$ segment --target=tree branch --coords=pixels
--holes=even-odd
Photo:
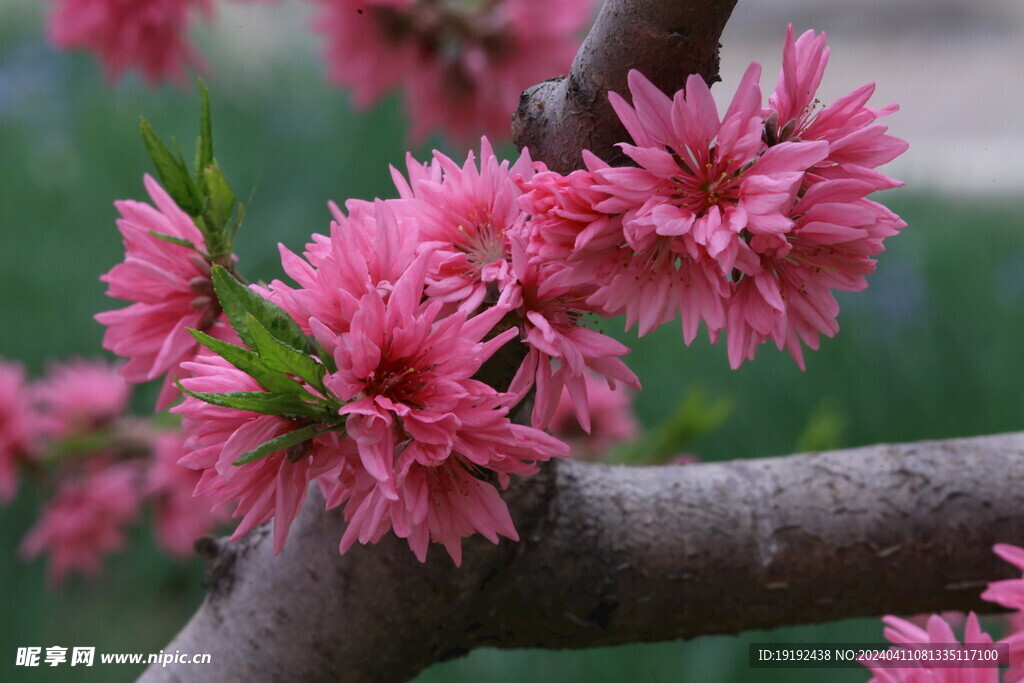
[[[529,146],[533,158],[542,160],[553,170],[566,174],[582,165],[581,150],[588,149],[613,165],[620,165],[626,159],[614,144],[630,140],[610,105],[607,95],[609,91],[627,93],[627,71],[636,68],[662,90],[671,93],[681,89],[689,74],[701,74],[709,85],[719,80],[718,41],[737,0],[607,0],[598,18],[573,62],[568,76],[546,81],[525,91],[513,120],[513,137],[518,147]]]
[[[405,680],[432,663],[457,656],[479,646],[573,648],[673,639],[857,616],[953,609],[994,610],[978,598],[987,581],[1012,576],[1013,569],[990,552],[994,542],[1024,542],[1024,433],[689,466],[626,468],[562,461],[513,488],[508,501],[523,540],[493,546],[477,538],[467,541],[464,566],[458,570],[436,547],[422,566],[403,543],[389,534],[378,546],[358,547],[339,557],[336,546],[345,525],[336,511],[323,514],[320,496],[311,496],[281,556],[271,558],[271,540],[265,532],[219,550],[211,592],[197,614],[165,651],[211,652],[212,665],[151,667],[141,681],[191,680]]]

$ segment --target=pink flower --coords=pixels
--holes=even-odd
[[[585,379],[591,429],[589,434],[582,431],[578,424],[575,403],[569,391],[563,389],[549,424],[552,434],[571,445],[573,458],[596,460],[605,456],[612,448],[635,438],[639,433],[639,426],[632,410],[632,393],[623,387],[611,388],[609,383],[591,370],[584,374]]]
[[[170,554],[184,556],[193,554],[193,542],[199,537],[212,532],[227,516],[211,511],[209,502],[201,498],[193,497],[193,492],[199,482],[201,474],[178,463],[187,453],[184,447],[184,435],[178,432],[164,432],[155,437],[152,447],[152,458],[147,474],[147,496],[152,500],[155,510],[155,529],[158,542]]]
[[[487,358],[518,332],[512,328],[485,342],[480,341],[507,312],[498,306],[468,320],[462,311],[442,317],[443,301],[423,298],[429,253],[423,253],[388,291],[369,287],[347,328],[334,345],[337,371],[325,379],[326,386],[343,404],[339,414],[347,417],[346,432],[356,445],[359,459],[351,459],[328,491],[329,507],[348,501],[344,512],[349,523],[339,550],[344,553],[355,541],[376,542],[389,528],[407,541],[422,561],[429,541],[443,543],[457,565],[461,560],[461,538],[477,531],[495,543],[498,535],[516,538],[507,510],[491,483],[482,478],[488,470],[498,473],[498,484],[508,485],[508,474],[529,474],[535,471],[533,462],[567,454],[565,445],[537,430],[510,423],[507,415],[512,397],[471,378]],[[323,325],[313,322],[319,338],[331,333]]]
[[[230,539],[236,540],[258,525],[274,519],[274,553],[279,553],[284,547],[290,527],[300,510],[310,482],[325,472],[339,465],[340,454],[329,437],[323,434],[297,447],[276,452],[244,465],[233,465],[242,455],[266,442],[303,426],[300,422],[283,417],[217,406],[190,396],[170,411],[184,416],[183,425],[186,435],[185,450],[188,454],[179,460],[180,465],[203,472],[194,494],[209,497],[216,508],[231,501],[238,501],[233,516],[243,518]],[[217,355],[201,355],[182,366],[192,375],[181,381],[188,391],[218,393],[265,391],[256,381]]]
[[[871,681],[875,683],[999,683],[999,668],[929,666],[927,661],[923,661],[919,667],[892,668],[881,666],[874,662],[864,662],[874,675]],[[885,638],[896,645],[925,645],[934,644],[948,647],[959,642],[949,624],[936,614],[928,620],[926,630],[896,616],[886,616],[882,620],[887,626],[884,631]],[[977,617],[972,611],[967,617],[963,645],[989,645],[994,641],[989,635],[981,631]]]
[[[487,139],[481,139],[480,167],[471,151],[463,167],[435,150],[433,163],[422,167],[409,156],[407,163],[410,180],[408,184],[397,171],[392,173],[402,199],[394,203],[397,214],[414,220],[419,227],[420,251],[429,251],[434,255],[428,278],[428,296],[458,304],[461,310],[472,312],[483,302],[489,285],[502,291],[511,281],[510,267],[509,234],[521,226],[527,218],[516,203],[521,192],[515,181],[517,177],[533,175],[528,150],[513,164],[497,160]]]
[[[528,260],[526,255],[525,234],[512,237],[512,264],[515,283],[506,288],[498,302],[516,311],[522,319],[523,340],[530,349],[508,390],[521,398],[535,385],[537,390],[532,418],[533,427],[546,428],[559,402],[563,387],[567,389],[572,397],[577,418],[584,431],[589,433],[591,429],[588,401],[587,370],[603,375],[611,388],[620,382],[640,390],[639,380],[620,359],[630,350],[625,345],[597,331],[581,326],[580,317],[600,310],[586,303],[587,296],[595,290],[593,286],[567,286],[558,284],[555,276],[565,265]]]
[[[314,27],[325,36],[325,57],[332,82],[352,89],[355,106],[364,110],[389,90],[403,87],[412,140],[419,141],[431,130],[442,128],[464,139],[482,132],[493,137],[508,138],[511,112],[515,110],[521,91],[537,82],[566,72],[575,54],[580,31],[592,14],[591,0],[567,0],[555,4],[539,0],[506,0],[470,4],[448,0],[440,2],[418,2],[414,0],[318,0],[320,10]]]
[[[905,141],[885,134],[888,127],[874,124],[877,119],[899,110],[895,103],[880,110],[865,105],[875,89],[874,83],[870,83],[840,98],[831,105],[819,109],[820,103],[814,98],[830,54],[825,34],[815,35],[813,31],[807,31],[795,40],[791,24],[788,28],[783,51],[783,66],[776,86],[762,114],[765,119],[765,136],[769,144],[783,143],[789,140],[826,141],[829,145],[829,154],[809,170],[807,182],[815,182],[822,179],[853,178],[871,182],[875,190],[887,189],[902,184],[872,170],[902,154],[909,147]]]
[[[312,317],[336,333],[344,332],[368,287],[389,291],[414,260],[418,239],[419,225],[411,219],[399,219],[394,213],[394,202],[379,201],[372,203],[351,200],[346,205],[350,213],[347,217],[332,203],[331,208],[336,220],[331,223],[329,236],[314,234],[304,253],[306,261],[280,245],[284,271],[301,286],[294,288],[278,280],[273,281],[267,290],[256,289],[291,315],[309,335],[313,333],[309,323]],[[333,352],[334,335],[320,340],[328,352]]]
[[[809,186],[787,214],[793,219],[791,228],[779,233],[751,232],[750,247],[760,262],[737,281],[727,306],[728,326],[728,350],[731,367],[736,368],[746,359],[753,359],[758,345],[770,338],[781,348],[786,347],[799,367],[805,369],[801,342],[814,350],[819,347],[818,334],[833,336],[839,329],[836,319],[839,308],[830,290],[860,291],[868,286],[864,276],[874,271],[875,261],[871,257],[884,250],[883,240],[907,225],[888,209],[865,198],[874,188],[870,183],[857,180],[825,180]]]
[[[47,570],[49,581],[58,585],[70,571],[94,577],[99,572],[101,557],[122,547],[125,541],[123,528],[137,516],[140,500],[139,471],[135,462],[124,462],[106,466],[94,462],[89,471],[79,477],[69,478],[62,482],[55,496],[44,509],[39,519],[23,540],[19,552],[29,560],[43,553],[50,555]]]
[[[48,25],[48,37],[55,46],[65,49],[83,49],[94,53],[103,64],[108,79],[115,80],[130,68],[139,68],[147,82],[154,84],[167,79],[185,82],[185,65],[201,66],[203,60],[184,38],[193,12],[198,10],[208,15],[212,12],[209,0],[57,0]]]
[[[32,393],[40,415],[39,422],[40,430],[51,438],[60,438],[68,435],[85,433],[108,424],[124,414],[131,393],[117,367],[98,361],[75,360],[67,363],[53,363],[49,368],[46,376],[34,385]]]
[[[25,384],[25,370],[20,364],[0,360],[0,502],[6,502],[12,499],[17,489],[19,464],[33,449],[33,437],[36,431],[36,421],[31,410],[30,393]]]
[[[986,590],[981,594],[981,598],[1008,608],[1018,610],[1014,615],[1019,617],[1024,607],[1024,578],[990,582]],[[1005,676],[1005,680],[1014,682],[1024,680],[1024,633],[1016,629],[1008,629],[1009,633],[1001,642],[1009,643],[1010,655],[1009,667]],[[1008,544],[997,544],[992,548],[996,554],[1024,572],[1024,549]]]
[[[793,222],[785,215],[798,191],[805,170],[827,155],[827,143],[784,143],[766,151],[761,136],[759,66],[750,65],[725,116],[720,120],[708,87],[698,75],[689,77],[685,91],[670,99],[638,72],[628,74],[633,106],[611,92],[612,104],[636,145],[621,145],[639,168],[604,168],[594,172],[603,182],[596,188],[613,196],[596,207],[608,213],[622,213],[624,240],[621,268],[591,299],[592,303],[627,314],[627,327],[638,322],[642,335],[682,312],[684,340],[688,343],[695,337],[700,319],[705,322],[713,339],[725,323],[723,301],[728,295],[727,273],[757,268],[756,258],[743,238],[745,232],[784,232]]]
[[[125,308],[96,315],[96,319],[108,327],[103,342],[104,348],[129,359],[120,372],[129,383],[145,382],[167,375],[157,405],[158,410],[168,406],[178,394],[174,384],[181,362],[193,358],[199,347],[187,329],[194,328],[226,341],[238,339],[223,317],[214,293],[202,235],[189,216],[181,210],[152,177],[146,175],[143,181],[156,207],[127,199],[114,203],[123,217],[116,222],[124,240],[126,259],[100,278],[108,284],[107,295],[135,303]],[[153,233],[188,241],[194,248],[163,241]]]

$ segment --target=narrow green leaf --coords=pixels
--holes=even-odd
[[[305,398],[313,399],[314,397],[304,390],[301,384],[281,372],[269,367],[254,352],[215,338],[199,331],[190,329],[190,333],[202,345],[221,356],[235,367],[251,376],[266,390],[280,394],[290,394]]]
[[[208,165],[202,168],[203,182],[207,192],[206,204],[204,208],[204,218],[211,229],[216,231],[221,235],[225,235],[225,229],[230,219],[235,203],[235,196],[219,168],[214,165]]]
[[[212,278],[219,301],[232,326],[245,344],[251,348],[257,347],[247,325],[246,314],[251,314],[274,338],[295,349],[303,350],[308,348],[308,340],[297,323],[282,309],[239,282],[234,276],[221,266],[212,266]]]
[[[206,168],[214,164],[213,145],[213,139],[208,89],[202,79],[199,79],[200,101],[201,106],[200,117],[200,135],[198,143],[198,151],[196,163],[196,169],[198,174],[204,173]]]
[[[187,213],[192,216],[197,216],[202,207],[201,197],[179,152],[176,157],[161,140],[157,137],[146,119],[142,118],[140,124],[140,130],[145,144],[156,169],[162,185],[179,206]]]
[[[305,442],[325,430],[313,423],[276,437],[241,455],[232,465],[241,466],[252,462],[271,454]]]
[[[296,375],[304,381],[326,394],[326,389],[322,382],[326,372],[324,366],[316,361],[313,357],[296,349],[273,337],[267,329],[251,314],[246,315],[246,325],[255,343],[255,347],[260,359],[271,369]]]
[[[249,411],[269,415],[274,415],[298,419],[308,417],[319,418],[323,416],[323,407],[307,403],[293,396],[282,396],[277,394],[259,391],[252,391],[221,393],[195,392],[182,388],[183,393],[187,395],[217,406]]]
[[[190,240],[183,238],[176,237],[155,231],[156,230],[148,230],[148,233],[158,239],[173,244],[197,251],[198,251]]]

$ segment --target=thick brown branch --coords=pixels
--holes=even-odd
[[[627,93],[626,77],[630,69],[638,69],[662,90],[671,93],[682,88],[689,74],[701,74],[709,84],[719,80],[718,41],[737,0],[607,0],[595,24],[575,59],[568,76],[544,82],[525,91],[513,120],[513,135],[517,145],[529,147],[533,158],[544,161],[553,170],[566,173],[582,165],[580,150],[588,149],[614,165],[623,159],[614,144],[630,140],[610,106],[607,96],[608,91]]]
[[[220,569],[214,588],[199,612],[165,651],[212,652],[212,666],[151,668],[142,680],[403,680],[430,664],[480,646],[570,648],[670,639],[856,616],[952,609],[992,609],[978,597],[986,582],[1014,574],[990,549],[994,542],[1024,543],[1024,437],[1024,433],[714,464],[650,468],[617,468],[573,462],[558,463],[513,490],[509,502],[523,541],[492,546],[478,539],[467,542],[465,566],[456,570],[436,547],[426,565],[420,565],[403,543],[389,536],[377,546],[357,547],[341,558],[335,549],[344,524],[336,513],[323,513],[316,498],[303,512],[281,557],[271,558],[269,536],[255,533]]]

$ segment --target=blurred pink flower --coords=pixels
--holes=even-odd
[[[193,358],[199,347],[187,329],[194,328],[226,341],[236,341],[237,337],[224,318],[214,292],[202,235],[189,216],[179,208],[163,188],[147,174],[143,182],[156,207],[140,202],[125,200],[114,203],[122,217],[117,222],[126,250],[126,260],[99,278],[108,284],[107,296],[134,302],[126,308],[96,314],[95,319],[107,327],[102,346],[118,355],[130,359],[120,372],[129,383],[139,383],[166,376],[157,404],[158,410],[167,407],[178,395],[174,382],[181,362]],[[194,248],[163,241],[153,233],[188,241]]]
[[[403,88],[413,141],[421,141],[431,130],[442,129],[464,140],[481,133],[504,140],[510,136],[510,118],[524,89],[538,82],[567,72],[579,43],[578,36],[593,12],[592,0],[569,0],[553,3],[542,0],[502,0],[468,3],[455,0],[317,0],[320,10],[314,26],[325,38],[325,56],[331,81],[352,90],[355,107],[366,109],[390,89]]]
[[[28,560],[46,552],[49,557],[47,571],[49,581],[59,585],[70,571],[90,576],[98,575],[102,555],[121,549],[125,542],[124,527],[136,518],[142,490],[138,462],[124,462],[106,465],[94,460],[83,475],[64,479],[53,498],[44,508],[39,519],[22,541],[19,552]]]
[[[590,370],[584,374],[589,409],[590,425],[589,434],[581,430],[576,415],[576,405],[568,389],[563,389],[548,426],[554,436],[570,444],[572,457],[579,459],[596,460],[605,456],[612,448],[635,438],[639,433],[639,426],[632,409],[633,392],[621,386],[612,389],[606,380]]]
[[[17,489],[19,464],[33,449],[33,437],[36,431],[36,419],[31,408],[30,392],[25,382],[25,370],[19,363],[0,361],[0,502],[6,502],[12,499]]]
[[[212,11],[210,0],[56,0],[47,28],[50,42],[61,49],[84,49],[96,55],[102,63],[108,80],[117,80],[127,69],[138,68],[147,82],[154,84],[167,79],[185,83],[185,66],[202,66],[202,58],[184,39],[193,13],[199,10],[208,16]]]
[[[236,540],[258,525],[274,519],[274,554],[279,553],[284,547],[290,527],[300,510],[311,481],[339,464],[340,455],[327,437],[319,436],[306,444],[270,454],[248,464],[236,466],[232,464],[245,453],[303,425],[288,418],[217,406],[187,395],[182,403],[172,408],[171,412],[183,415],[183,428],[187,437],[184,446],[186,455],[179,460],[179,464],[202,472],[194,493],[208,498],[215,507],[237,500],[233,516],[243,518],[230,539]],[[201,355],[182,366],[192,375],[182,380],[182,384],[188,391],[220,393],[265,391],[254,379],[219,356]]]
[[[863,662],[873,675],[871,683],[999,683],[999,668],[961,667],[928,666],[926,661],[915,667],[891,668],[871,662]],[[886,616],[882,620],[886,625],[884,637],[894,644],[921,645],[933,644],[947,646],[960,643],[949,624],[937,615],[931,615],[924,629],[898,617]],[[994,640],[987,634],[982,632],[976,615],[972,612],[967,616],[963,645],[990,645]]]
[[[189,556],[194,553],[194,539],[214,531],[218,525],[226,520],[227,514],[211,511],[209,501],[192,495],[200,479],[201,473],[181,465],[178,461],[188,453],[184,448],[184,434],[176,432],[162,432],[154,438],[150,463],[147,472],[146,492],[155,509],[155,528],[157,541],[170,555]]]
[[[32,386],[32,395],[39,414],[39,430],[50,438],[60,438],[68,435],[85,433],[108,424],[118,418],[126,411],[131,391],[118,371],[118,367],[101,361],[91,361],[78,359],[65,363],[51,363],[46,375]]]

